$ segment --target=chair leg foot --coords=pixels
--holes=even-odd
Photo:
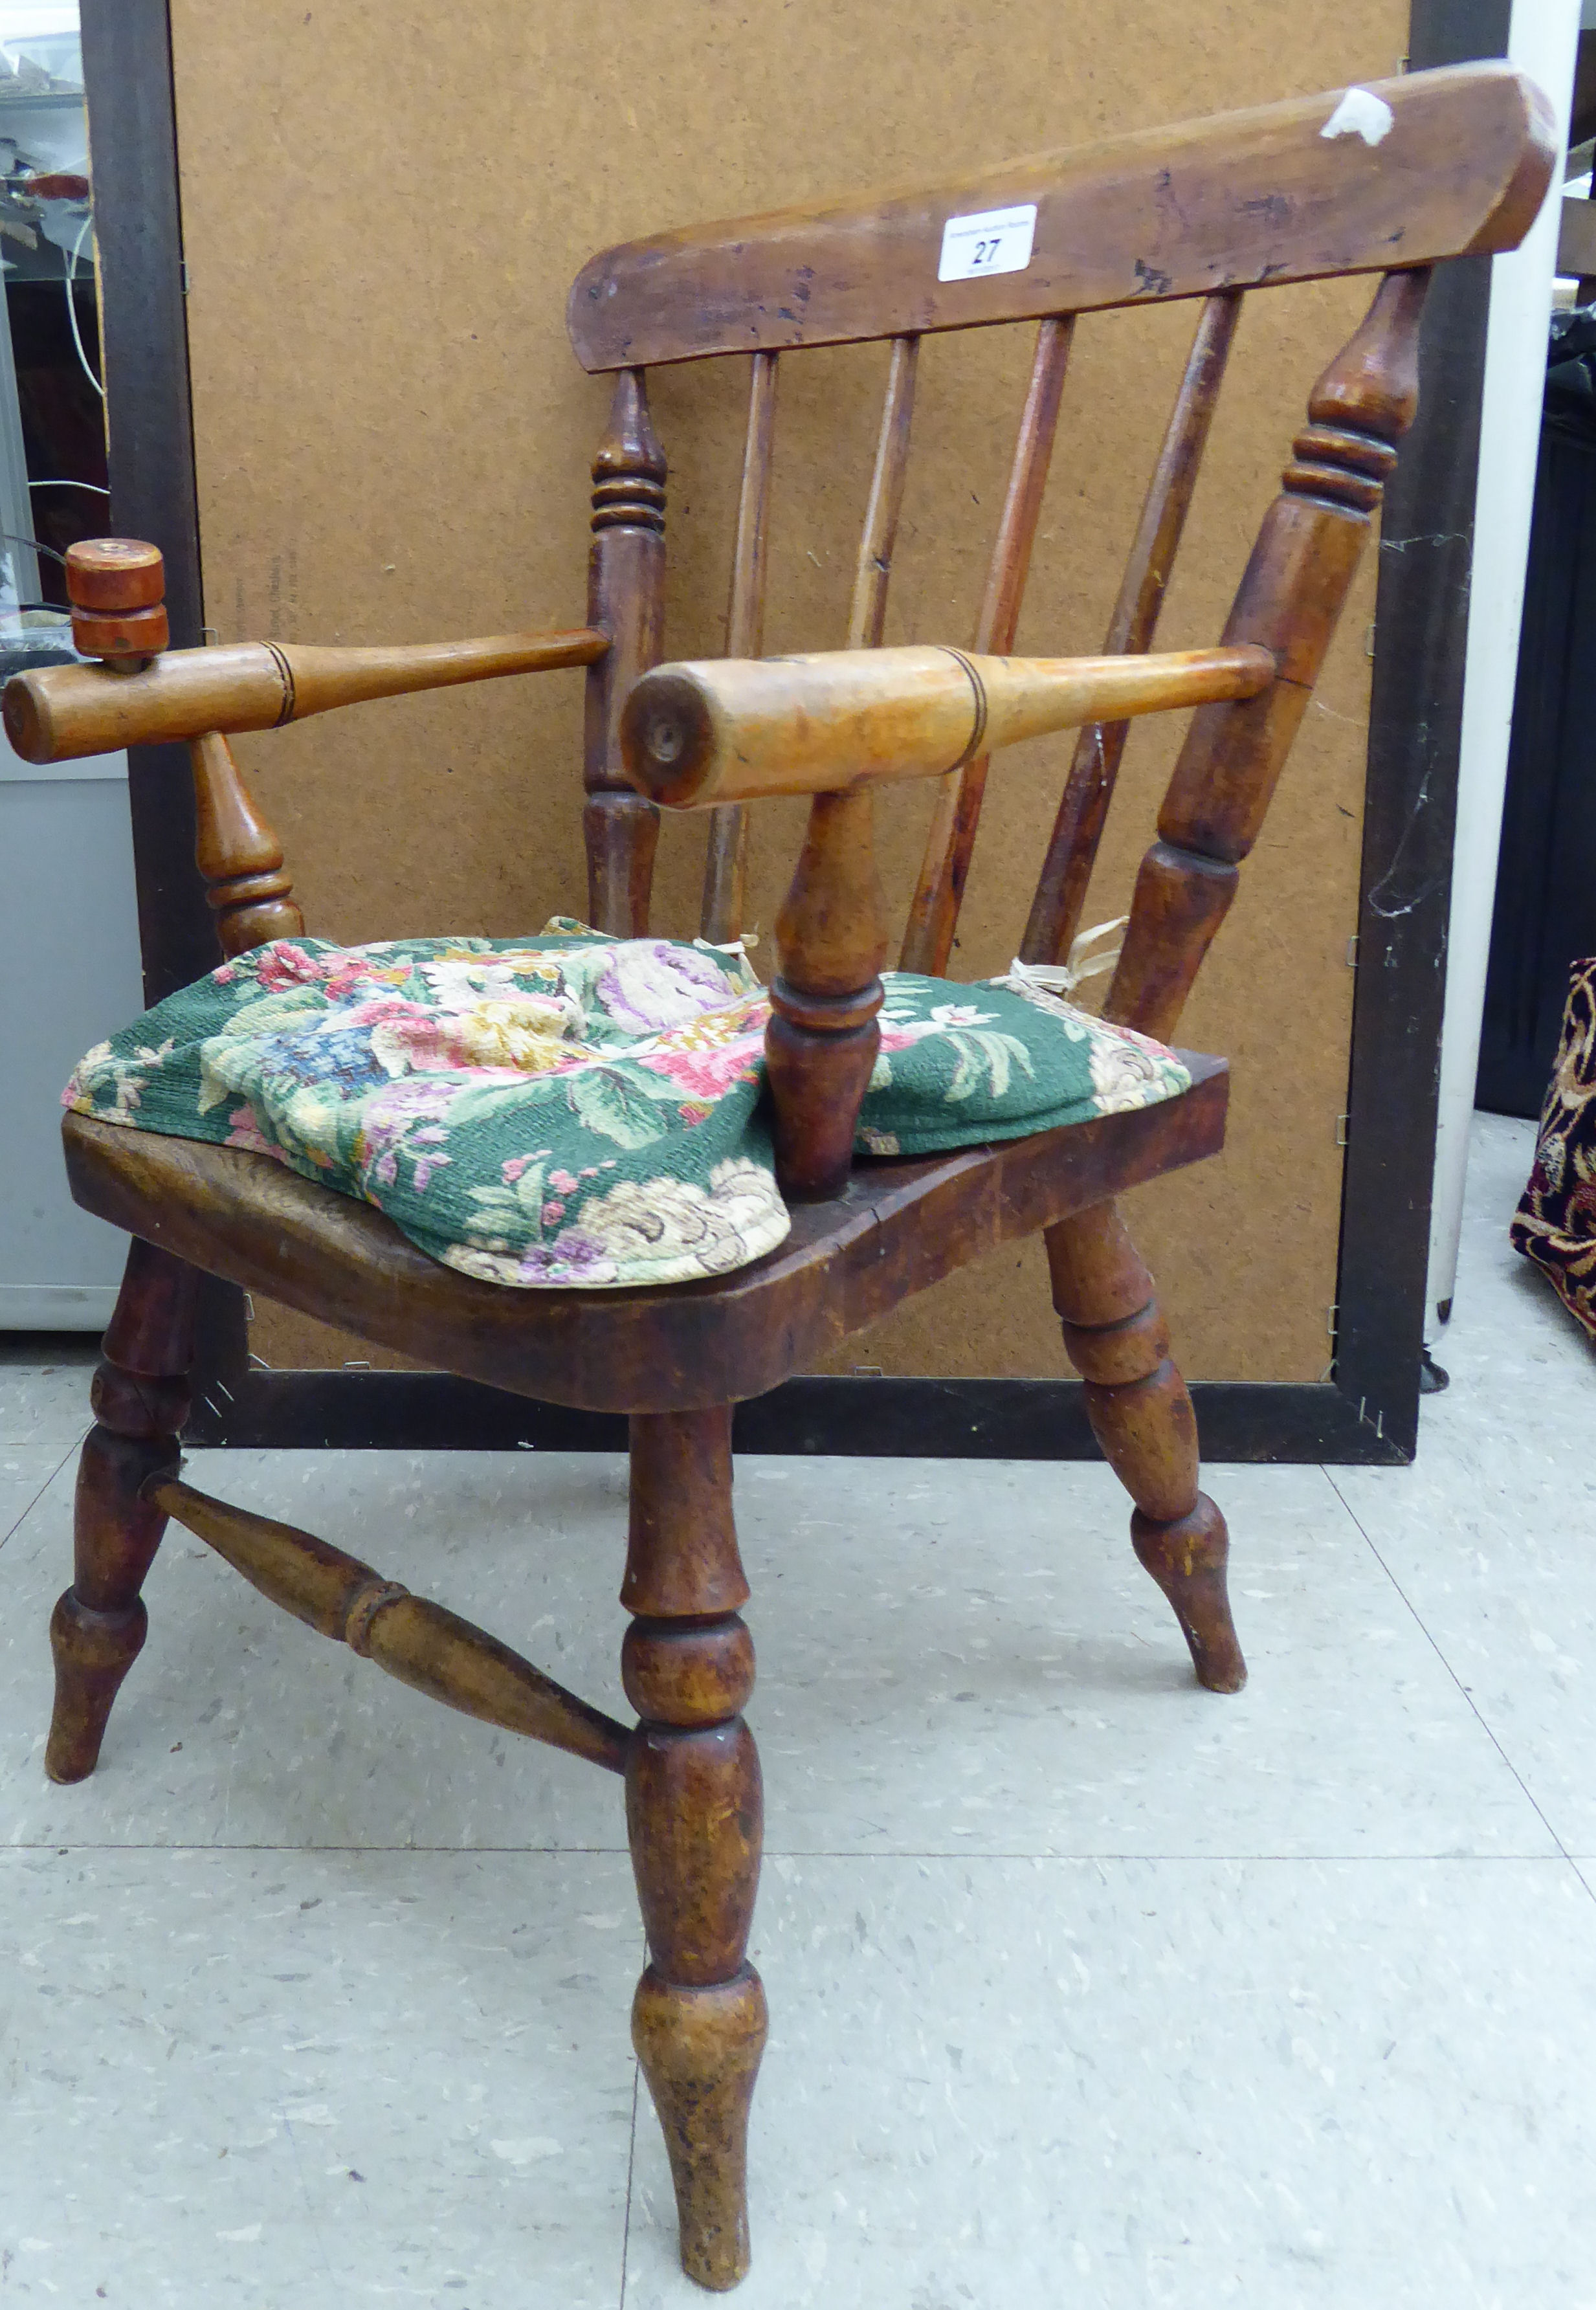
[[[666,1982],[651,1965],[639,1981],[632,2012],[632,2038],[662,2125],[671,2165],[678,2212],[681,2265],[687,2275],[707,2289],[726,2291],[746,2276],[750,2260],[746,2195],[746,2142],[750,2108],[768,2025],[763,1985],[750,1965],[731,1980],[709,1986],[688,1987]]]
[[[121,1610],[97,1611],[84,1605],[71,1587],[59,1598],[51,1619],[49,1633],[55,1669],[55,1699],[45,1759],[46,1775],[56,1784],[72,1784],[86,1778],[95,1769],[112,1702],[145,1640],[148,1617],[141,1597]]]
[[[80,1781],[95,1770],[113,1701],[146,1639],[147,1618],[140,1593],[168,1521],[141,1497],[143,1482],[178,1460],[178,1437],[189,1408],[186,1373],[192,1356],[195,1272],[164,1252],[136,1238],[130,1246],[126,1270],[91,1391],[95,1420],[80,1455],[74,1504],[74,1579],[51,1616],[50,1638],[55,1667],[55,1700],[45,1759],[48,1776],[64,1785]]]
[[[764,1989],[745,1957],[763,1844],[761,1777],[755,1742],[741,1714],[754,1687],[754,1646],[738,1609],[748,1594],[733,1524],[730,1409],[632,1418],[630,1537],[621,1601],[634,1615],[622,1646],[622,1684],[640,1719],[632,1736],[626,1771],[628,1835],[651,1958],[633,2003],[632,2036],[664,2134],[676,2193],[682,2269],[700,2286],[722,2292],[736,2285],[750,2269],[745,2150],[750,2106],[768,2028]]]
[[[1088,1413],[1099,1446],[1134,1503],[1132,1531],[1135,1553],[1170,1602],[1187,1641],[1200,1683],[1211,1691],[1240,1691],[1247,1672],[1230,1611],[1226,1575],[1229,1540],[1223,1515],[1199,1488],[1198,1438],[1190,1394],[1168,1351],[1168,1334],[1149,1273],[1112,1203],[1097,1206],[1046,1230],[1054,1297],[1070,1355],[1083,1376]]]
[[[1186,1638],[1199,1680],[1209,1690],[1224,1693],[1238,1692],[1246,1683],[1247,1671],[1231,1616],[1227,1586],[1227,1531],[1222,1513],[1208,1496],[1200,1492],[1194,1507],[1187,1515],[1160,1524],[1135,1510],[1132,1519],[1132,1543],[1138,1559],[1169,1600]]]

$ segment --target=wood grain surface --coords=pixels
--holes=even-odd
[[[216,1498],[163,1472],[146,1481],[141,1497],[147,1506],[200,1537],[265,1597],[323,1636],[346,1644],[403,1683],[470,1716],[559,1749],[619,1774],[625,1769],[628,1729],[550,1679],[499,1639],[309,1533]]]
[[[839,1198],[799,1208],[788,1239],[768,1257],[723,1278],[670,1290],[521,1291],[458,1274],[412,1245],[382,1213],[289,1172],[271,1158],[66,1116],[63,1129],[74,1197],[85,1208],[167,1251],[412,1356],[432,1350],[455,1371],[543,1400],[603,1410],[673,1411],[713,1407],[758,1395],[967,1262],[1161,1173],[1210,1156],[1223,1142],[1227,1082],[1224,1063],[1190,1054],[1193,1087],[1175,1100],[934,1159],[862,1161]]]
[[[13,676],[4,692],[4,725],[13,748],[29,762],[44,764],[128,747],[194,738],[209,732],[236,733],[267,730],[349,705],[497,678],[589,665],[607,652],[604,634],[585,628],[387,647],[343,648],[245,643],[154,656],[134,675],[88,665],[36,669]],[[152,653],[164,649],[165,630],[146,645]]]
[[[1539,210],[1557,157],[1556,129],[1545,98],[1505,65],[1474,64],[1359,88],[1366,127],[1344,117],[1344,86],[1245,112],[1141,126],[1122,140],[1006,161],[963,175],[664,233],[594,256],[572,285],[568,319],[579,358],[592,369],[1018,320],[1356,270],[1372,271],[1515,246]],[[942,281],[941,259],[949,220],[1024,205],[1036,211],[1029,259],[1017,268]]]
[[[621,718],[622,756],[638,789],[672,808],[707,807],[724,800],[837,792],[863,782],[941,777],[971,758],[1089,721],[1175,710],[1211,700],[1255,697],[1274,680],[1274,660],[1265,649],[1240,647],[1139,656],[1048,660],[983,656],[932,645],[904,648],[820,653],[768,660],[709,660],[658,666],[636,684]]]

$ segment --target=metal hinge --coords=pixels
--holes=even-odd
[[[1346,950],[1346,966],[1355,970],[1357,966],[1359,945],[1359,934],[1354,934],[1348,939]]]
[[[1335,1145],[1340,1148],[1345,1148],[1348,1143],[1348,1132],[1349,1122],[1349,1114],[1341,1114],[1336,1119]]]
[[[186,261],[180,261],[179,268],[181,294],[186,298],[190,292],[190,273]]]

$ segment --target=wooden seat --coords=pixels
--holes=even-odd
[[[291,1173],[268,1157],[67,1116],[64,1134],[74,1198],[84,1208],[186,1261],[386,1346],[537,1399],[600,1411],[661,1412],[703,1409],[755,1397],[816,1364],[851,1334],[972,1259],[1218,1149],[1222,1142],[1227,1078],[1223,1062],[1187,1054],[1194,1086],[1178,1099],[990,1147],[913,1160],[861,1159],[838,1196],[795,1207],[793,1234],[775,1253],[723,1277],[673,1289],[516,1290],[454,1272],[412,1245],[385,1216]]]
[[[303,931],[279,845],[239,782],[226,737],[399,690],[585,668],[587,920],[619,938],[645,933],[660,808],[708,812],[703,936],[738,938],[747,810],[772,793],[811,795],[805,842],[778,925],[766,1058],[779,1181],[794,1211],[791,1238],[764,1260],[716,1280],[650,1291],[512,1290],[437,1265],[380,1216],[251,1153],[68,1117],[66,1159],[76,1200],[134,1236],[79,1470],[74,1578],[51,1621],[57,1688],[46,1767],[60,1782],[93,1770],[116,1693],[146,1637],[141,1585],[173,1516],[296,1617],[438,1699],[620,1773],[648,1953],[632,2029],[672,2156],[685,2269],[706,2287],[731,2287],[749,2266],[743,2142],[766,2025],[763,1989],[746,1957],[763,1834],[759,1760],[744,1715],[754,1665],[732,1511],[731,1406],[812,1365],[890,1307],[1003,1242],[1044,1230],[1055,1300],[1099,1443],[1132,1498],[1132,1545],[1173,1605],[1203,1686],[1233,1692],[1245,1675],[1227,1597],[1225,1519],[1199,1488],[1195,1423],[1152,1287],[1114,1198],[1220,1145],[1227,1079],[1221,1061],[1192,1059],[1192,1088],[1165,1104],[941,1158],[852,1161],[860,1104],[877,1057],[886,946],[872,841],[873,800],[897,778],[932,778],[935,806],[900,963],[938,977],[947,968],[992,755],[1017,737],[1070,727],[1080,733],[1019,951],[1032,968],[1060,966],[1074,941],[1131,715],[1194,708],[1141,872],[1105,1017],[1165,1040],[1237,889],[1416,404],[1419,315],[1435,264],[1516,245],[1540,208],[1557,152],[1545,102],[1507,66],[1427,73],[855,200],[666,234],[595,256],[573,287],[568,324],[579,360],[616,378],[611,419],[594,465],[589,591],[582,625],[426,647],[318,650],[268,643],[169,652],[160,555],[135,541],[100,541],[68,557],[79,649],[104,663],[18,675],[4,692],[12,744],[34,762],[179,738],[190,742],[202,867],[226,956]],[[178,1476],[200,1271],[223,1276],[381,1344],[524,1394],[630,1414],[631,1489],[621,1680],[638,1721],[625,1726],[553,1683],[506,1646],[312,1535],[202,1496]],[[1191,349],[1100,658],[1020,662],[1011,653],[1078,314],[1173,297],[1201,300]],[[1222,633],[1209,650],[1157,656],[1150,648],[1245,291],[1337,272],[1380,275],[1367,318],[1321,375]],[[1028,320],[1038,325],[1011,477],[973,633],[880,648],[924,333]],[[845,651],[760,660],[778,367],[812,345],[888,342],[885,397]],[[666,465],[649,416],[646,364],[746,358],[750,389],[724,661],[661,666]]]

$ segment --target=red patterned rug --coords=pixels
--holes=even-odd
[[[1539,1265],[1574,1316],[1596,1339],[1596,956],[1574,961],[1556,1064],[1542,1109],[1534,1168],[1509,1232],[1514,1248]]]

